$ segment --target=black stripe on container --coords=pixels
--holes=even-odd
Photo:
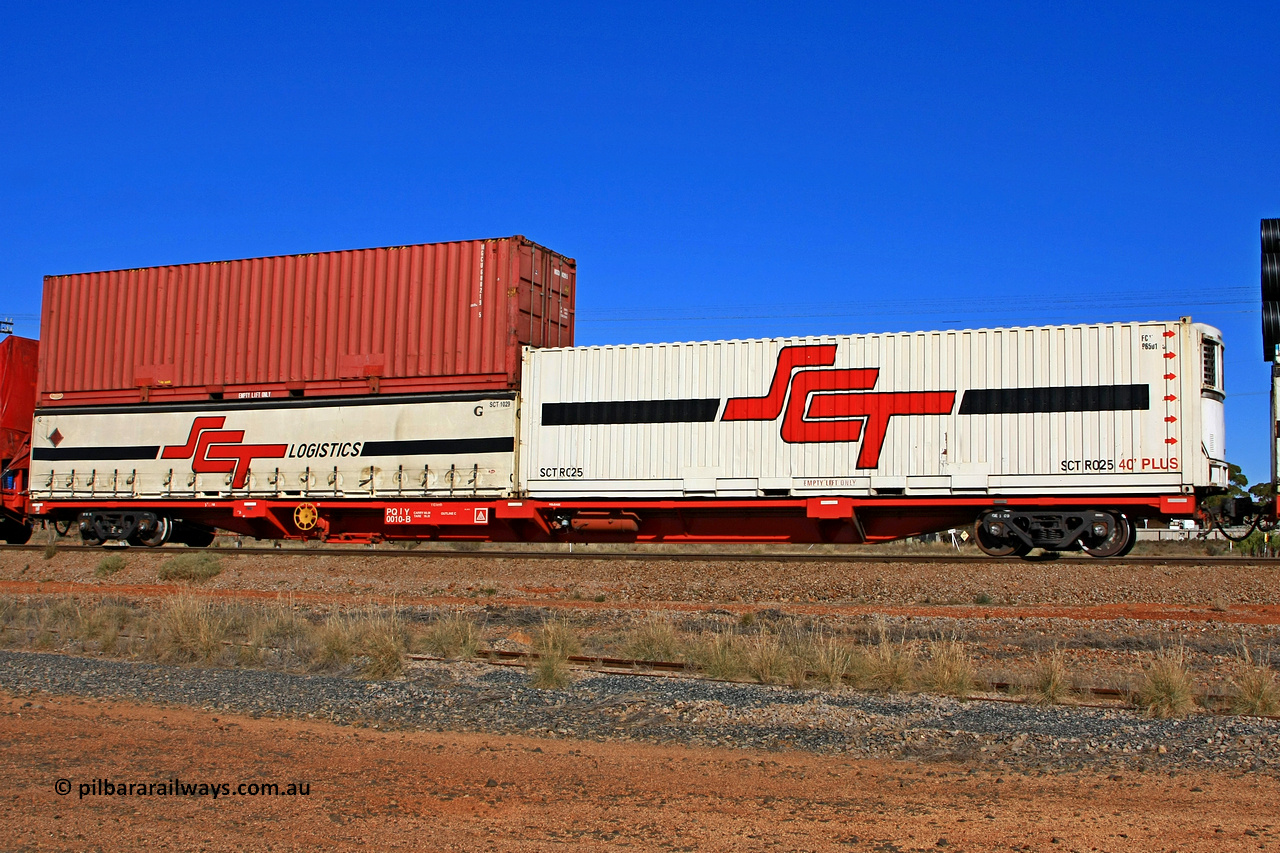
[[[101,447],[73,447],[57,448],[33,447],[31,453],[32,459],[43,461],[113,461],[136,460],[154,460],[158,455],[160,446],[103,446]]]
[[[719,398],[704,399],[682,399],[592,402],[544,403],[542,407],[542,426],[609,424],[708,422],[714,421],[721,402]]]
[[[1145,384],[1117,385],[1043,387],[988,389],[974,389],[964,392],[958,414],[996,414],[1144,410],[1150,409],[1149,386]]]
[[[510,452],[514,451],[515,441],[513,436],[501,437],[458,439],[436,439],[389,441],[367,441],[363,443],[360,456],[395,456],[472,454]]]

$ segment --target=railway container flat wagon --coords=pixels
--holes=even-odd
[[[528,498],[560,504],[564,524],[585,529],[629,529],[647,538],[765,538],[882,541],[975,522],[980,546],[992,554],[1024,553],[1032,547],[1084,548],[1100,556],[1116,556],[1132,546],[1134,519],[1193,513],[1197,496],[1226,487],[1221,336],[1217,330],[1184,318],[1179,321],[527,350],[522,394],[520,482]]]
[[[201,544],[217,527],[260,537],[322,537],[339,542],[396,539],[850,542],[880,541],[974,524],[981,548],[995,555],[1021,554],[1036,546],[1116,556],[1132,546],[1136,519],[1192,515],[1199,497],[1224,488],[1222,339],[1214,328],[1183,321],[600,347],[525,348],[519,390],[361,395],[133,402],[128,405],[41,406],[34,420],[30,471],[32,512],[42,517],[79,525],[84,539]]]

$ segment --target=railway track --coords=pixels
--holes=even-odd
[[[1011,564],[1062,561],[1077,561],[1090,564],[1142,565],[1280,566],[1280,557],[1130,555],[1101,561],[1087,555],[1072,553],[1032,556],[1021,560],[965,554],[808,553],[804,552],[716,553],[669,550],[638,552],[618,552],[587,549],[557,551],[495,548],[469,550],[453,549],[404,549],[389,547],[351,545],[314,547],[218,547],[205,550],[218,555],[243,554],[269,556],[372,556],[406,560],[430,558],[481,558],[506,559],[664,561],[681,562],[774,562],[790,563],[821,562],[970,564]],[[158,549],[72,545],[57,544],[58,551],[110,553],[115,550],[130,550],[142,553],[181,553],[187,549],[169,548]],[[0,552],[43,552],[47,545],[27,544],[23,545],[0,545]]]
[[[662,678],[686,678],[714,681],[727,680],[710,677],[686,661],[651,660],[599,655],[579,655],[568,655],[564,659],[573,669],[600,673]],[[468,660],[492,665],[527,668],[537,663],[541,657],[540,653],[489,648],[479,649],[472,658],[451,659],[428,654],[404,653],[403,657],[411,661],[448,663]],[[1109,687],[1080,685],[1072,688],[1073,704],[1078,707],[1137,707],[1130,691]],[[1022,685],[1007,681],[977,681],[974,686],[974,693],[959,698],[992,701],[1027,703],[1026,697],[1015,695]],[[1208,692],[1200,695],[1202,707],[1214,713],[1223,714],[1232,697],[1226,693]],[[818,672],[806,671],[805,680],[810,683],[819,678]],[[246,644],[224,639],[223,646],[241,646]],[[56,628],[43,628],[44,632],[54,635],[61,634]],[[1272,719],[1280,719],[1279,715],[1251,715]],[[755,683],[745,679],[727,679],[744,683]],[[0,630],[16,630],[6,626]],[[122,635],[134,639],[147,639]],[[853,683],[845,678],[847,685]]]

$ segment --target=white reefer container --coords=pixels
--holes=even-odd
[[[1220,333],[1188,318],[1172,321],[524,350],[520,458],[521,482],[529,497],[632,497],[832,495],[1069,495],[1190,493],[1197,487],[1225,485]]]
[[[514,481],[517,406],[514,393],[500,394],[377,398],[331,398],[137,406],[73,407],[37,410],[31,452],[31,493],[33,500],[105,501],[259,497],[356,498],[507,496]]]

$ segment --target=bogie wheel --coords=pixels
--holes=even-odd
[[[171,519],[167,517],[162,517],[157,519],[155,528],[150,535],[145,537],[137,536],[137,543],[149,547],[158,547],[164,544],[171,538],[173,530],[173,524]]]
[[[1112,514],[1111,518],[1113,522],[1111,533],[1104,539],[1100,541],[1085,539],[1081,538],[1081,545],[1084,551],[1095,558],[1110,558],[1122,556],[1131,550],[1136,539],[1136,528],[1132,521],[1122,514]],[[1096,541],[1096,545],[1090,542]]]
[[[983,519],[979,519],[975,524],[974,533],[975,542],[981,551],[991,557],[1023,556],[1031,549],[1019,540],[997,539],[984,529]]]
[[[1130,535],[1128,544],[1115,556],[1119,557],[1123,557],[1129,554],[1133,549],[1137,542],[1136,529],[1136,524],[1132,521],[1126,518],[1125,520],[1130,529]]]
[[[296,506],[293,515],[293,520],[296,527],[301,531],[309,531],[315,527],[318,519],[318,511],[316,507],[313,503],[307,502]]]

